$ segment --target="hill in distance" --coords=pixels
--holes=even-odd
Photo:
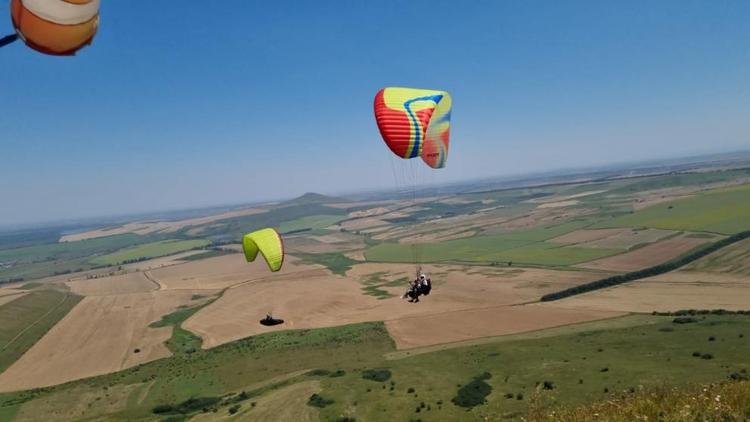
[[[333,203],[350,202],[350,200],[344,198],[329,196],[317,193],[309,192],[298,197],[281,203],[281,206],[301,205],[324,204],[329,203]]]

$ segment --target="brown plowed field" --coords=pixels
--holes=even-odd
[[[578,265],[578,267],[584,268],[623,272],[628,272],[646,268],[666,262],[701,245],[713,239],[699,238],[692,238],[684,236],[679,236],[645,246],[626,253],[612,256]]]

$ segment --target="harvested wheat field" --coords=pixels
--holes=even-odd
[[[363,281],[374,276],[382,278],[384,283],[406,277],[413,277],[414,266],[406,264],[360,264],[351,269],[346,277],[336,276],[323,269],[308,270],[281,276],[273,276],[240,285],[226,291],[222,298],[201,310],[186,321],[183,326],[204,338],[204,347],[209,348],[237,339],[274,330],[328,327],[360,322],[388,320],[503,305],[511,305],[535,300],[542,294],[593,280],[598,275],[581,272],[518,269],[506,270],[483,268],[473,271],[466,270],[472,267],[449,266],[425,266],[433,280],[433,293],[418,304],[411,304],[397,297],[378,298],[372,295],[365,294]],[[258,322],[268,311],[285,320],[285,324],[274,327],[261,326]],[[391,294],[399,295],[406,287],[390,286],[382,289]],[[502,325],[504,321],[495,321]]]
[[[467,340],[478,338],[511,334],[619,316],[625,313],[602,310],[581,310],[547,307],[536,305],[524,305],[520,306],[499,306],[482,309],[471,309],[398,319],[386,321],[386,326],[398,349],[406,349]]]
[[[583,310],[603,310],[633,312],[673,311],[684,309],[713,309],[746,310],[750,301],[750,278],[740,275],[677,271],[637,281],[619,286],[579,295],[554,302],[555,306]]]
[[[142,363],[171,355],[164,343],[171,335],[171,327],[149,328],[149,324],[160,319],[164,315],[173,311],[180,305],[195,303],[191,298],[193,292],[185,290],[86,297],[16,362],[0,375],[0,391],[5,392],[54,385],[82,378],[113,372]]]
[[[94,296],[123,294],[140,293],[144,293],[157,290],[159,286],[151,281],[141,272],[134,272],[125,274],[98,278],[73,280],[66,283],[70,288],[73,293],[84,296]]]
[[[250,263],[246,262],[243,254],[228,255],[188,262],[178,265],[156,269],[148,272],[148,276],[160,285],[161,290],[187,289],[192,290],[211,289],[222,289],[240,283],[266,277],[270,274],[266,263],[261,257]],[[283,269],[276,274],[285,274],[317,268],[319,266],[302,264],[298,259],[286,255]]]
[[[577,265],[581,268],[585,268],[611,271],[628,272],[650,267],[666,262],[687,252],[707,242],[716,240],[716,238],[699,238],[689,237],[682,235],[645,246],[629,252]]]

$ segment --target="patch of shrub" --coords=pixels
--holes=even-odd
[[[507,399],[512,399],[514,396],[514,394],[512,393],[507,393],[503,396]]]
[[[714,336],[710,336],[708,339],[709,342],[711,342],[715,341],[715,337]]]
[[[228,409],[229,414],[236,414],[239,410],[241,406],[242,405],[237,404],[232,406]]]
[[[543,389],[548,390],[553,390],[555,387],[554,383],[551,381],[544,381],[543,384]]]
[[[307,376],[329,376],[332,372],[326,369],[314,369],[306,373]]]
[[[700,357],[701,355],[701,353],[696,351],[697,352],[693,352],[692,355],[694,357]]]
[[[747,374],[746,372],[740,371],[738,372],[734,372],[729,375],[729,379],[736,381],[745,381],[750,380],[750,378]]]
[[[209,397],[197,397],[186,400],[177,405],[176,409],[179,413],[186,414],[194,412],[200,410],[207,410],[213,406],[220,402],[221,398],[208,396]]]
[[[135,348],[133,352],[133,353],[138,354],[136,353],[140,353],[141,350],[139,348]]]
[[[607,367],[603,367],[605,368],[600,369],[600,372],[605,373],[603,372],[608,372],[609,370],[609,368]]]
[[[347,372],[341,369],[338,369],[330,373],[329,377],[340,377],[345,375],[346,373]]]
[[[671,327],[663,327],[658,329],[660,330],[658,331],[663,332],[672,332],[675,330]]]
[[[701,359],[703,359],[708,360],[713,359],[713,355],[709,353],[705,353],[701,355]]]
[[[323,408],[334,403],[334,400],[327,399],[315,393],[308,398],[307,405],[319,408]]]
[[[681,324],[694,323],[698,322],[698,319],[697,319],[693,317],[675,317],[672,322],[677,324]]]
[[[152,410],[152,413],[157,414],[164,414],[171,413],[175,412],[175,409],[173,405],[167,404],[156,405]]]
[[[415,392],[415,389],[411,387],[407,389],[407,393],[410,394]]]
[[[380,382],[384,382],[390,379],[392,374],[390,370],[386,369],[370,369],[362,372],[362,378],[368,380]]]
[[[336,419],[336,422],[356,422],[356,418],[352,417],[338,417],[340,418]]]
[[[451,400],[455,405],[466,408],[471,408],[486,403],[486,397],[492,392],[492,388],[488,383],[484,382],[492,376],[486,372],[475,378],[464,386],[459,389],[456,396]]]
[[[176,405],[168,404],[157,405],[152,409],[152,413],[159,414],[175,413],[184,414],[189,414],[200,410],[201,411],[206,412],[211,410],[215,410],[214,406],[220,402],[222,398],[209,396],[207,397],[195,397],[184,401]]]
[[[522,400],[524,399],[524,395],[521,393],[517,393],[516,396],[516,400]]]

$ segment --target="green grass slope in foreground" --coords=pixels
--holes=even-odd
[[[0,306],[0,373],[6,369],[19,358],[74,307],[83,298],[72,293],[53,290],[37,290],[15,300]]]
[[[684,199],[658,204],[635,212],[597,225],[598,228],[613,227],[646,227],[675,230],[698,231],[706,231],[724,234],[733,234],[750,229],[750,184],[729,188],[713,190]]]
[[[115,265],[129,261],[143,259],[159,257],[173,254],[208,245],[211,241],[200,239],[195,240],[167,240],[145,244],[137,246],[94,258],[91,262],[98,265]]]
[[[750,381],[746,381],[696,386],[685,388],[671,388],[663,387],[645,391],[629,392],[618,397],[571,409],[557,409],[552,413],[545,409],[532,410],[527,420],[531,422],[553,420],[561,422],[581,422],[606,420],[622,422],[641,421],[702,421],[706,422],[745,421],[750,420]]]
[[[676,324],[673,317],[639,315],[594,323],[591,328],[572,332],[566,328],[552,329],[551,336],[517,339],[435,351],[389,361],[383,356],[395,349],[382,323],[369,323],[317,330],[299,330],[264,334],[205,351],[164,359],[117,373],[34,392],[0,395],[0,414],[15,414],[30,418],[56,413],[59,417],[133,419],[154,417],[154,407],[167,412],[162,416],[188,416],[215,409],[218,415],[228,415],[230,408],[239,404],[243,416],[252,418],[252,403],[278,390],[303,381],[319,381],[318,397],[309,401],[324,421],[348,416],[367,421],[422,420],[458,421],[512,419],[525,415],[531,402],[534,409],[553,409],[590,403],[666,384],[676,386],[721,381],[750,370],[750,315],[697,315],[692,323]],[[128,403],[126,410],[109,403]]]

